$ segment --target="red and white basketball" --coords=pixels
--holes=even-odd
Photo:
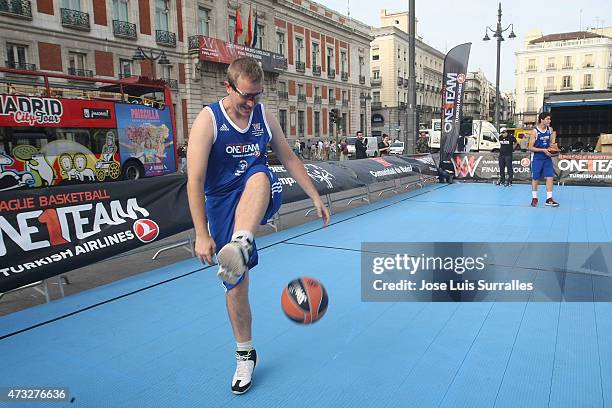
[[[297,323],[304,324],[310,324],[315,322],[321,318],[326,312],[328,305],[328,298],[326,290],[320,282],[316,279],[308,277],[301,277],[291,281],[282,291],[281,300],[281,305],[283,310],[287,317]]]

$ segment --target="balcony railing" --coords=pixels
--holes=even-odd
[[[156,30],[156,43],[162,45],[172,47],[176,47],[176,35],[175,33],[163,30]]]
[[[322,97],[320,96],[315,96],[314,99],[314,104],[316,104],[321,105],[322,101]]]
[[[549,70],[556,70],[556,64],[551,64],[547,65],[546,69]]]
[[[342,106],[344,107],[348,107],[349,103],[349,101],[345,99],[343,100],[342,101]]]
[[[528,72],[532,72],[537,71],[537,68],[534,66],[528,66],[526,70]]]
[[[561,68],[566,69],[573,69],[573,64],[566,64],[568,65],[563,65],[563,67]]]
[[[84,69],[80,69],[69,67],[68,70],[68,74],[74,76],[88,77],[92,77],[94,76],[92,70]]]
[[[298,94],[297,98],[298,100],[298,102],[306,102],[306,94]]]
[[[556,86],[545,86],[544,91],[550,92],[552,91],[556,91]]]
[[[116,37],[131,39],[137,39],[137,34],[136,26],[135,24],[124,21],[117,20],[113,20],[113,32]]]
[[[348,72],[341,72],[341,80],[344,81],[348,81],[349,76]]]
[[[316,64],[312,66],[312,74],[316,76],[321,76],[321,66]]]
[[[564,91],[562,90],[572,90],[573,88],[573,86],[571,85],[562,85],[560,89],[560,90]]]
[[[528,93],[532,93],[537,92],[537,88],[533,87],[527,87],[526,89],[525,87],[525,92]]]
[[[278,98],[281,100],[288,100],[288,92],[286,91],[278,91]]]
[[[335,70],[336,69],[328,69],[328,70],[327,74],[328,78],[335,78],[336,75]]]
[[[295,64],[295,68],[297,72],[305,73],[305,62],[300,61],[296,61]]]
[[[582,89],[592,89],[594,88],[593,84],[583,84]]]
[[[200,35],[195,35],[193,36],[189,36],[188,39],[188,50],[191,51],[195,50],[199,50],[199,41]]]
[[[0,0],[0,14],[23,19],[32,20],[31,2],[28,0]]]
[[[173,90],[178,90],[178,81],[177,79],[165,78],[159,78],[162,80],[167,83],[169,87]]]
[[[28,71],[36,71],[37,69],[35,64],[31,64],[23,62],[8,61],[4,61],[7,68],[12,69]]]
[[[371,104],[371,109],[381,109],[382,107],[382,102],[378,101],[373,101]]]
[[[365,84],[366,80],[364,75],[359,75],[359,84],[363,84],[361,85]]]
[[[382,84],[382,78],[380,77],[376,78],[371,78],[370,80],[370,84],[373,86],[378,86]]]
[[[594,66],[594,64],[589,62],[590,63],[585,63],[583,66],[583,68],[593,68]]]
[[[333,97],[332,97],[328,99],[328,105],[331,106],[335,106],[336,102],[336,99]]]
[[[76,10],[61,8],[61,24],[65,27],[81,30],[90,31],[90,23],[89,14]]]

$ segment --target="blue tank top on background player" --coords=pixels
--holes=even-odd
[[[538,127],[535,127],[536,133],[536,139],[533,147],[548,149],[551,143],[551,134],[550,127],[546,127],[546,129],[544,132],[540,131]],[[533,152],[532,160],[535,159],[549,159],[551,158],[542,152]]]
[[[266,120],[263,104],[258,104],[253,108],[247,128],[239,129],[228,116],[222,105],[222,100],[204,108],[214,115],[214,139],[208,162],[205,184],[205,195],[217,195],[226,193],[233,190],[242,183],[241,176],[245,174],[250,167],[259,164],[267,165],[266,148],[271,139],[272,135]]]

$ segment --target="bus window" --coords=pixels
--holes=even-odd
[[[17,146],[22,145],[29,145],[34,147],[39,150],[47,144],[55,139],[53,134],[48,134],[44,129],[28,128],[12,128],[12,136],[10,141],[11,147],[10,145],[11,150]]]
[[[89,129],[66,129],[58,128],[56,131],[58,141],[59,140],[69,140],[77,143],[91,150],[91,145]]]
[[[115,129],[92,129],[92,146],[91,151],[95,154],[100,154],[108,152],[109,146],[115,146],[115,152],[117,149],[117,137]]]

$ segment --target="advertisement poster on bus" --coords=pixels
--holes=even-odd
[[[143,164],[145,176],[155,176],[176,171],[174,138],[170,113],[170,109],[159,109],[140,105],[126,104],[117,104],[115,108],[117,119],[117,127],[121,149],[121,163],[133,158],[137,159]]]

